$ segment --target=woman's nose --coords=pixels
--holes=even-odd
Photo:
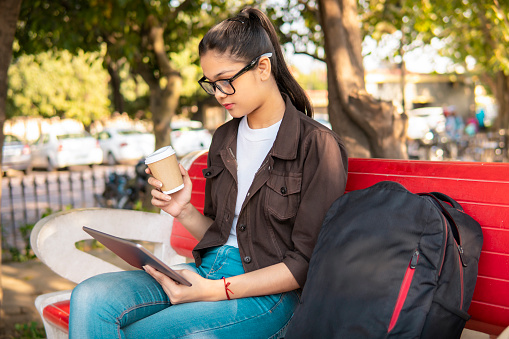
[[[225,98],[227,95],[225,94],[216,87],[215,90],[215,96],[217,100],[221,98]]]

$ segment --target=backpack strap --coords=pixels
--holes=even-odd
[[[430,192],[430,194],[442,201],[446,202],[450,204],[455,208],[461,211],[463,211],[463,209],[461,205],[456,201],[447,195],[443,193],[439,192]]]

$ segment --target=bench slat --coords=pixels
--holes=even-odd
[[[490,277],[478,276],[476,284],[476,288],[474,292],[474,300],[480,302],[491,305],[493,307],[500,307],[509,309],[507,305],[507,301],[509,301],[509,281],[505,280],[492,278]],[[501,302],[505,301],[506,303]]]
[[[363,189],[385,180],[394,181],[400,183],[410,191],[416,193],[437,191],[445,193],[458,201],[500,205],[509,206],[509,182],[504,182],[500,181],[494,182],[487,182],[479,180],[473,181],[465,181],[452,178],[435,177],[431,176],[425,178],[412,175],[413,176],[392,175],[372,173],[348,173],[347,191]]]
[[[488,332],[494,334],[500,334],[502,330],[508,326],[509,312],[509,308],[480,302],[473,300],[468,312],[471,316],[471,320],[467,321],[467,328],[474,329],[480,331],[487,332],[481,329],[482,328],[474,323],[481,322],[494,325],[498,327],[498,332]],[[472,322],[472,324],[468,323]]]
[[[349,172],[372,173],[387,173],[401,175],[412,175],[424,177],[459,177],[465,179],[474,179],[483,178],[486,180],[499,180],[507,182],[508,171],[507,164],[495,163],[463,162],[439,162],[425,161],[405,160],[383,159],[371,159],[349,158]]]
[[[478,270],[478,276],[489,277],[509,281],[509,255],[502,254],[490,252],[481,252],[479,269]],[[509,299],[505,299],[505,305],[509,305]]]
[[[464,202],[459,199],[458,201],[462,206],[464,208],[465,212],[469,214],[483,226],[483,232],[485,227],[489,229],[491,228],[500,229],[504,229],[509,230],[509,205],[493,204],[482,204],[478,203]]]
[[[509,254],[509,230],[488,228],[483,228],[483,234],[484,238],[483,247],[483,251],[498,253],[505,254]]]

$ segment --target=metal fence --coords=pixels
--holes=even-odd
[[[26,244],[20,231],[24,226],[36,223],[45,214],[59,211],[70,208],[94,207],[98,205],[94,195],[103,193],[108,178],[111,173],[126,174],[130,177],[134,177],[134,166],[117,165],[119,166],[99,166],[89,169],[78,171],[36,172],[23,176],[3,177],[2,183],[1,223],[2,235],[2,249],[15,248],[22,249]]]

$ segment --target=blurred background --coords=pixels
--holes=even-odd
[[[280,32],[280,40],[292,72],[306,91],[314,107],[316,119],[342,136],[352,157],[380,157],[418,160],[508,162],[509,94],[509,6],[505,0],[452,0],[438,3],[425,0],[272,0],[248,1],[226,0],[143,0],[1,0],[0,5],[0,138],[3,142],[1,213],[3,262],[20,261],[33,258],[28,240],[31,228],[43,216],[63,209],[95,206],[150,210],[142,159],[159,147],[172,144],[179,158],[192,151],[208,149],[215,129],[230,118],[227,111],[201,89],[197,82],[201,75],[197,47],[202,36],[214,24],[235,14],[249,4],[266,12]]]

